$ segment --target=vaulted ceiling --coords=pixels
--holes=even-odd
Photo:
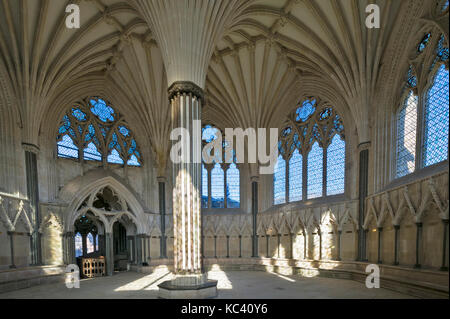
[[[203,116],[204,120],[220,127],[267,127],[281,124],[286,113],[294,108],[302,96],[320,95],[345,113],[356,126],[360,140],[368,139],[370,132],[369,114],[376,105],[375,97],[387,75],[395,69],[396,51],[403,49],[399,37],[407,37],[412,29],[437,1],[409,0],[405,1],[385,0],[255,0],[245,2],[215,42],[206,80],[206,103]],[[87,95],[105,95],[126,117],[135,132],[142,132],[140,144],[149,145],[160,167],[166,160],[170,127],[167,94],[167,77],[162,50],[150,25],[146,6],[140,7],[124,0],[88,0],[80,1],[42,0],[3,0],[0,4],[0,87],[5,100],[14,111],[14,120],[22,129],[22,141],[39,146],[42,137],[49,139],[64,111],[75,101]],[[380,6],[382,28],[369,30],[365,25],[367,5],[374,2]],[[70,3],[79,3],[81,11],[81,29],[67,29],[65,8]]]

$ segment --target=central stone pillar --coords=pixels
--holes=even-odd
[[[214,294],[217,282],[208,282],[202,272],[201,239],[201,114],[203,95],[209,63],[217,43],[222,37],[225,30],[237,15],[251,4],[247,0],[217,0],[213,1],[195,0],[132,0],[131,4],[140,12],[147,22],[160,48],[168,80],[170,105],[172,113],[172,126],[190,134],[189,138],[181,144],[189,149],[188,162],[173,163],[173,193],[174,265],[176,279],[160,285],[161,298],[194,298],[213,297],[206,287],[204,292],[198,293],[203,287],[194,287],[196,291],[187,288],[197,285],[214,285]],[[196,129],[195,125],[199,126],[200,135],[193,134]]]
[[[169,89],[169,96],[171,108],[172,130],[179,130],[181,137],[182,156],[176,161],[172,158],[173,176],[174,181],[173,196],[174,258],[174,265],[175,279],[159,284],[161,298],[208,298],[217,296],[217,281],[209,281],[202,268],[202,259],[201,204],[201,115],[201,111],[203,96],[203,90],[192,82],[175,82]]]
[[[203,91],[192,82],[175,82],[169,90],[169,97],[171,105],[173,129],[183,129],[186,134],[182,139],[183,146],[190,148],[184,152],[181,163],[173,163],[173,176],[174,180],[173,199],[174,250],[175,274],[201,274],[202,270],[201,255],[201,136],[201,102],[203,98]]]

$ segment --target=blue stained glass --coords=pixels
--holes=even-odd
[[[429,166],[443,161],[448,158],[448,145],[449,123],[449,71],[445,69],[445,65],[441,65],[434,78],[433,84],[427,94],[425,113],[426,118],[425,131],[424,156],[424,166]]]
[[[78,108],[74,108],[73,110],[72,108],[72,115],[79,121],[86,121],[87,117],[87,115],[79,109]]]
[[[342,140],[338,134],[336,134],[333,139],[327,150],[327,196],[339,194],[343,194],[345,189],[345,141]]]
[[[138,167],[142,165],[139,162],[137,156],[133,154],[130,158],[127,163],[128,166],[134,166]]]
[[[118,129],[121,134],[125,137],[129,136],[129,131],[126,127],[122,126],[119,126]]]
[[[418,98],[411,90],[405,99],[402,107],[397,114],[397,150],[396,173],[397,178],[404,176],[415,171],[416,140]]]
[[[94,100],[91,100],[90,102],[92,106],[91,111],[93,114],[97,116],[100,120],[104,122],[108,122],[108,121],[112,122],[115,120],[114,116],[115,112],[114,111],[111,107],[107,105],[105,101],[101,99],[98,99],[98,101]]]
[[[442,5],[440,11],[442,13],[446,11],[448,9],[449,5],[449,0],[446,0]]]
[[[82,237],[80,233],[77,233],[75,236],[75,257],[77,258],[83,256],[83,252],[82,243],[83,242]]]
[[[211,196],[212,208],[224,208],[224,197],[225,193],[224,176],[224,172],[220,164],[217,163],[211,171]]]
[[[67,135],[66,135],[64,136],[63,136],[62,140],[57,143],[58,149],[58,155],[59,157],[68,158],[73,158],[78,159],[78,149],[71,138]]]
[[[408,70],[407,75],[406,81],[407,83],[407,87],[411,88],[415,88],[417,85],[417,79],[413,72],[413,69],[411,65]]]
[[[95,135],[95,130],[93,126],[94,125],[89,125],[88,130],[88,132],[85,137],[85,141],[88,142],[94,139]]]
[[[286,163],[281,154],[278,158],[274,168],[274,203],[275,205],[282,204],[286,203]]]
[[[91,143],[88,144],[87,148],[84,149],[84,159],[86,160],[99,161],[103,160],[102,159],[101,153],[98,150],[95,144],[91,142]]]
[[[217,129],[217,128],[209,126],[205,126],[202,133],[202,139],[208,143],[212,142],[212,141],[216,140],[217,136],[221,134],[220,130]]]
[[[203,163],[202,165],[202,208],[208,208],[208,172],[205,167]]]
[[[316,108],[315,103],[316,105],[316,100],[307,100],[303,102],[302,106],[297,109],[296,114],[296,121],[300,121],[304,122],[308,120],[311,115],[315,112]]]
[[[324,120],[329,118],[331,116],[332,112],[333,111],[329,108],[328,108],[324,110],[323,110],[320,115],[320,117],[319,115],[320,120]]]
[[[421,53],[424,51],[428,44],[429,40],[431,36],[431,33],[427,33],[423,38],[419,44],[417,48],[417,50],[420,54]]]
[[[449,48],[444,46],[445,40],[445,39],[444,35],[441,35],[441,36],[435,51],[436,56],[430,68],[430,70],[433,70],[437,62],[444,62],[448,60],[449,58]]]
[[[107,158],[108,163],[117,164],[124,164],[123,160],[122,159],[119,154],[119,152],[115,149],[113,149],[111,153]]]
[[[289,202],[300,201],[302,200],[302,178],[303,160],[302,156],[296,148],[289,162]]]
[[[230,208],[239,208],[240,206],[240,174],[239,170],[236,165],[237,164],[232,163],[228,169],[226,173],[227,173],[227,189],[226,187],[227,195],[227,207]]]
[[[307,170],[307,198],[310,199],[315,198],[322,197],[323,193],[323,149],[319,145],[317,141],[313,145],[311,150],[308,155]]]

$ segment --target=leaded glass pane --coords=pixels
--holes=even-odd
[[[113,149],[111,153],[107,158],[108,163],[117,164],[124,164],[124,163],[117,150],[115,149]]]
[[[286,163],[281,154],[278,158],[274,168],[274,205],[283,204],[286,202]]]
[[[128,166],[138,166],[136,167],[140,166],[140,164],[136,156],[137,155],[132,155],[127,163]]]
[[[82,256],[83,254],[82,241],[82,237],[80,233],[77,233],[75,236],[75,256],[76,258]]]
[[[78,149],[73,142],[73,141],[68,135],[64,135],[66,136],[63,136],[62,140],[57,143],[58,151],[58,156],[60,157],[67,158],[71,158],[78,159]]]
[[[311,150],[308,155],[307,170],[307,198],[310,199],[315,198],[322,197],[323,191],[323,149],[319,145],[317,141],[313,145]]]
[[[202,208],[208,208],[208,172],[205,167],[203,163],[202,165]]]
[[[418,98],[411,90],[405,99],[402,108],[398,111],[397,118],[397,146],[396,177],[401,177],[414,172],[415,168],[416,141],[417,119],[417,112]]]
[[[95,100],[93,99],[90,101],[92,106],[91,111],[94,114],[102,121],[104,122],[108,122],[108,121],[112,122],[115,120],[114,116],[115,112],[114,111],[111,107],[107,105],[105,101],[101,99]]]
[[[445,65],[442,64],[434,78],[433,84],[427,94],[425,111],[426,121],[425,125],[424,162],[424,166],[429,166],[443,161],[448,158],[449,108],[449,72],[445,69]]]
[[[225,192],[224,183],[224,172],[219,163],[217,163],[211,171],[211,202],[212,208],[224,208],[224,194],[225,196],[224,190]]]
[[[236,165],[237,164],[232,163],[228,169],[226,173],[227,175],[227,186],[226,190],[227,194],[227,207],[230,208],[239,208],[240,206],[240,174],[239,170]]]
[[[344,193],[345,187],[345,142],[337,133],[333,138],[332,142],[327,149],[327,196],[335,195]]]
[[[289,202],[300,201],[302,200],[302,177],[303,161],[302,156],[296,148],[289,162]]]
[[[92,233],[89,233],[87,236],[86,245],[87,243],[87,253],[89,254],[94,252],[95,251],[94,240]]]
[[[296,121],[300,121],[304,122],[309,119],[310,116],[315,112],[316,108],[315,103],[316,105],[316,100],[306,100],[301,104],[303,105],[299,107],[296,112]]]
[[[88,144],[87,148],[84,149],[84,158],[85,160],[100,161],[102,160],[102,156],[100,152],[98,150],[95,144],[91,142],[91,143]]]

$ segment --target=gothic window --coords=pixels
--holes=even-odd
[[[429,166],[446,160],[448,156],[449,113],[449,72],[443,63],[439,68],[433,79],[431,88],[427,91],[425,106],[425,123],[424,146],[424,167]]]
[[[345,142],[339,135],[335,135],[332,141],[327,150],[327,175],[326,179],[327,183],[327,196],[335,195],[344,193],[345,185]]]
[[[310,97],[302,101],[297,109],[287,118],[286,125],[280,135],[279,147],[280,155],[275,166],[274,179],[274,204],[283,204],[287,202],[294,202],[328,196],[343,194],[345,189],[345,171],[346,153],[344,127],[342,119],[329,104],[317,98]]]
[[[91,232],[87,236],[86,245],[87,243],[87,253],[89,254],[94,252],[95,250],[94,242],[94,238]]]
[[[227,174],[226,179],[227,183],[226,188],[227,208],[240,208],[240,172],[235,163],[232,163],[227,170],[226,173]]]
[[[75,236],[75,256],[76,258],[82,256],[83,254],[83,243],[82,236],[78,231]]]
[[[274,205],[283,204],[286,202],[286,163],[282,155],[279,155],[279,156],[275,165],[274,171]]]
[[[320,147],[318,142],[315,142],[311,150],[308,155],[308,159],[307,172],[308,176],[307,183],[307,195],[308,199],[322,197],[323,183],[323,149]]]
[[[225,159],[228,150],[226,141],[222,145],[222,152],[220,157],[209,148],[207,152],[214,156],[212,164],[203,162],[202,167],[202,185],[201,189],[202,197],[202,208],[240,208],[240,172],[233,151],[233,157],[231,163],[227,163]],[[203,145],[216,141],[218,137],[223,135],[221,131],[214,127],[208,125],[203,128],[202,135]],[[225,140],[222,136],[223,141]]]
[[[414,94],[413,90],[410,90],[405,98],[404,97],[403,105],[397,114],[397,169],[396,176],[401,177],[413,172],[415,168],[416,137],[417,119],[417,111],[418,97]]]
[[[298,201],[302,201],[302,170],[303,166],[302,163],[303,161],[302,156],[297,148],[293,153],[289,163],[289,202]]]
[[[209,198],[208,189],[208,172],[205,167],[205,164],[202,164],[202,208],[208,208],[208,196]]]
[[[396,114],[396,160],[395,177],[399,178],[412,173],[417,169],[427,167],[448,160],[449,95],[449,78],[448,65],[449,49],[445,45],[444,35],[434,38],[432,33],[427,33],[419,43],[417,48],[420,54],[417,58],[416,64],[423,65],[422,72],[417,75],[412,65],[408,69],[403,90],[403,97],[400,102],[400,106]],[[426,50],[435,50],[426,54]],[[418,123],[424,124],[418,127]]]
[[[141,155],[134,137],[122,115],[117,112],[104,100],[100,98],[89,98],[77,103],[66,114],[63,118],[58,132],[57,141],[57,151],[58,157],[89,161],[107,162],[112,164],[116,164],[132,166],[141,166],[142,162]]]

